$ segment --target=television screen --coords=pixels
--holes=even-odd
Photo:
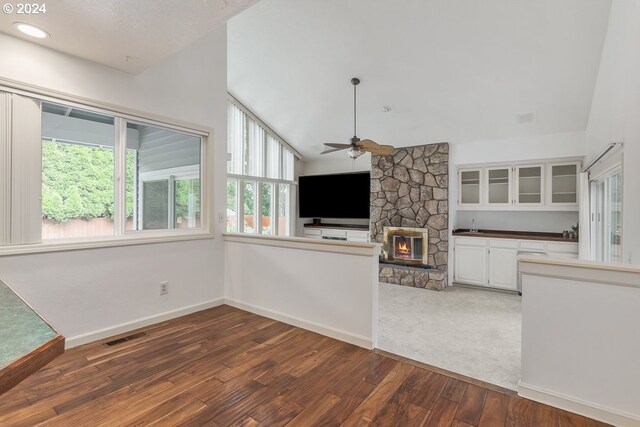
[[[301,218],[335,218],[368,219],[370,206],[370,172],[360,172],[356,173],[350,173],[323,175],[299,176],[299,213]]]

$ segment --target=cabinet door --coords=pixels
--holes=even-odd
[[[512,182],[511,167],[500,167],[498,168],[487,168],[485,171],[485,178],[486,198],[485,202],[487,206],[510,206],[512,203]]]
[[[548,185],[548,198],[547,203],[551,206],[571,206],[578,207],[578,175],[580,162],[574,162],[572,163],[562,163],[550,164],[548,167],[548,175],[547,179]]]
[[[518,206],[525,207],[530,207],[543,206],[545,201],[544,196],[544,165],[524,165],[516,167],[516,199],[515,201]]]
[[[481,179],[481,169],[470,169],[466,170],[460,170],[458,176],[459,180],[458,191],[459,189],[458,204],[461,206],[480,206],[482,198]]]
[[[461,283],[480,285],[487,286],[487,251],[486,247],[476,246],[461,246],[455,245],[455,280]]]
[[[489,251],[489,286],[506,289],[517,290],[517,250],[513,249],[491,248]]]

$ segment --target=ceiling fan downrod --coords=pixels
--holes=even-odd
[[[361,140],[357,137],[357,90],[357,86],[360,82],[359,78],[354,77],[350,80],[354,88],[354,135],[351,141],[354,145],[356,143]]]

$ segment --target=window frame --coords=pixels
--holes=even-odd
[[[125,107],[71,95],[36,86],[0,78],[0,91],[33,99],[41,102],[47,102],[113,116],[115,117],[114,158],[114,235],[42,240],[36,243],[0,245],[0,256],[35,253],[41,253],[83,249],[124,246],[189,240],[214,239],[213,222],[213,205],[211,194],[213,170],[213,129],[199,125]],[[126,171],[126,126],[127,122],[148,125],[201,137],[200,156],[201,226],[197,228],[179,228],[160,230],[125,230],[126,212],[125,208],[126,198],[126,182],[124,178]]]

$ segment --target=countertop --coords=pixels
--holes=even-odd
[[[60,335],[50,326],[26,303],[6,285],[0,280],[0,394],[8,390],[32,373],[39,369],[64,351],[64,338]]]
[[[571,243],[577,243],[579,239],[566,239],[562,237],[562,233],[540,232],[531,232],[511,230],[510,231],[504,230],[480,230],[477,232],[471,232],[467,229],[458,229],[451,232],[455,236],[491,238],[498,238],[511,239],[528,240],[553,241]]]

